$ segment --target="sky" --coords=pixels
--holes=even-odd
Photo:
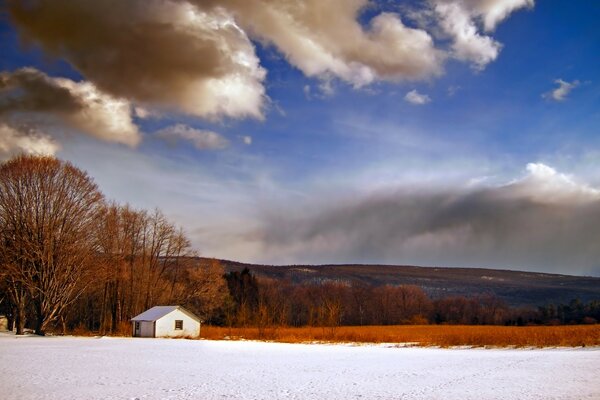
[[[21,153],[55,155],[89,172],[108,199],[148,210],[158,208],[183,229],[202,256],[274,264],[366,263],[495,268],[600,276],[600,27],[600,3],[592,1],[476,0],[120,0],[4,0],[0,10],[0,161]]]

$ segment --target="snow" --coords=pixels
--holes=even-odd
[[[121,338],[20,337],[0,335],[0,397],[6,400],[21,399],[309,399],[600,399],[600,348],[558,349],[466,349],[402,348],[371,346],[284,344],[256,342]]]

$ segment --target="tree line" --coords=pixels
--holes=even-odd
[[[587,304],[574,300],[567,304],[552,305],[535,308],[510,307],[496,296],[490,294],[476,295],[471,297],[453,296],[434,299],[430,298],[421,287],[412,285],[393,286],[389,285],[379,286],[369,285],[359,281],[351,282],[293,283],[288,281],[269,278],[257,278],[246,268],[225,274],[233,305],[217,322],[221,325],[238,326],[254,326],[260,329],[277,326],[317,326],[333,329],[338,326],[418,324],[512,325],[568,324],[595,323],[600,320],[600,301],[593,301]]]
[[[507,324],[511,325],[573,323],[594,323],[600,320],[600,302],[585,304],[575,300],[567,305],[541,307],[536,310],[511,308],[495,296],[431,298],[419,287],[410,285],[392,286],[373,286],[358,282],[344,283],[331,281],[309,284],[297,284],[287,281],[256,277],[247,269],[226,273],[217,259],[199,263],[197,256],[183,230],[168,220],[159,210],[147,211],[107,200],[89,175],[70,164],[51,157],[19,156],[0,164],[0,313],[8,315],[10,323],[20,335],[28,326],[41,336],[48,331],[91,331],[103,334],[126,334],[130,332],[130,318],[155,305],[181,304],[209,323],[226,326],[255,326],[262,330],[278,326],[319,326],[332,329],[340,325],[387,325],[436,323],[459,324]]]
[[[90,176],[71,164],[51,157],[27,156],[22,155],[5,162],[0,167],[0,306],[20,335],[28,325],[40,336],[50,329],[60,328],[64,331],[78,327],[108,333],[127,330],[131,317],[156,304],[187,304],[202,316],[222,302],[226,294],[222,268],[217,264],[193,270],[182,268],[195,254],[187,237],[158,210],[151,212],[117,204],[106,200]]]

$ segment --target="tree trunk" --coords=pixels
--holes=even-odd
[[[8,323],[7,327],[9,332],[13,332],[15,328],[15,313],[14,308],[13,306],[11,313],[7,316],[8,322]]]
[[[18,335],[22,335],[24,334],[25,324],[25,319],[24,304],[18,304],[15,308],[15,315],[14,322],[16,329],[16,334]]]
[[[106,333],[106,316],[107,312],[106,310],[108,285],[110,284],[106,281],[104,285],[103,293],[100,310],[100,327],[99,331],[100,335],[105,335]]]
[[[35,309],[36,313],[35,320],[35,324],[34,333],[37,335],[41,336],[45,336],[45,325],[46,319],[43,310],[41,302],[41,300],[37,299],[35,303]]]
[[[45,336],[44,324],[44,320],[43,316],[37,316],[36,319],[36,321],[34,333],[37,335],[41,336]]]

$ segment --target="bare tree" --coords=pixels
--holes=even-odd
[[[211,259],[206,265],[202,265],[186,268],[185,279],[181,279],[181,282],[177,284],[173,299],[176,302],[185,305],[198,314],[204,319],[208,320],[214,317],[216,311],[224,307],[228,293],[225,279],[223,278],[224,270],[219,261],[215,259]]]
[[[19,156],[0,165],[0,236],[2,244],[1,257],[4,274],[28,289],[36,314],[35,333],[43,335],[46,330],[84,290],[86,278],[89,274],[96,252],[92,235],[93,229],[98,220],[99,208],[103,201],[103,196],[89,176],[69,163],[60,161],[51,157]]]
[[[136,210],[129,207],[110,204],[103,209],[101,220],[96,231],[96,238],[99,248],[100,269],[93,289],[87,294],[96,304],[99,321],[89,321],[88,329],[100,329],[101,333],[114,332],[124,320],[154,305],[167,302],[186,302],[182,293],[191,293],[185,289],[187,284],[203,277],[189,275],[189,270],[186,266],[195,254],[191,249],[189,241],[183,232],[167,220],[161,212],[157,210],[150,214],[143,210]],[[217,277],[222,280],[222,270]],[[195,293],[197,288],[193,287],[190,292]]]

